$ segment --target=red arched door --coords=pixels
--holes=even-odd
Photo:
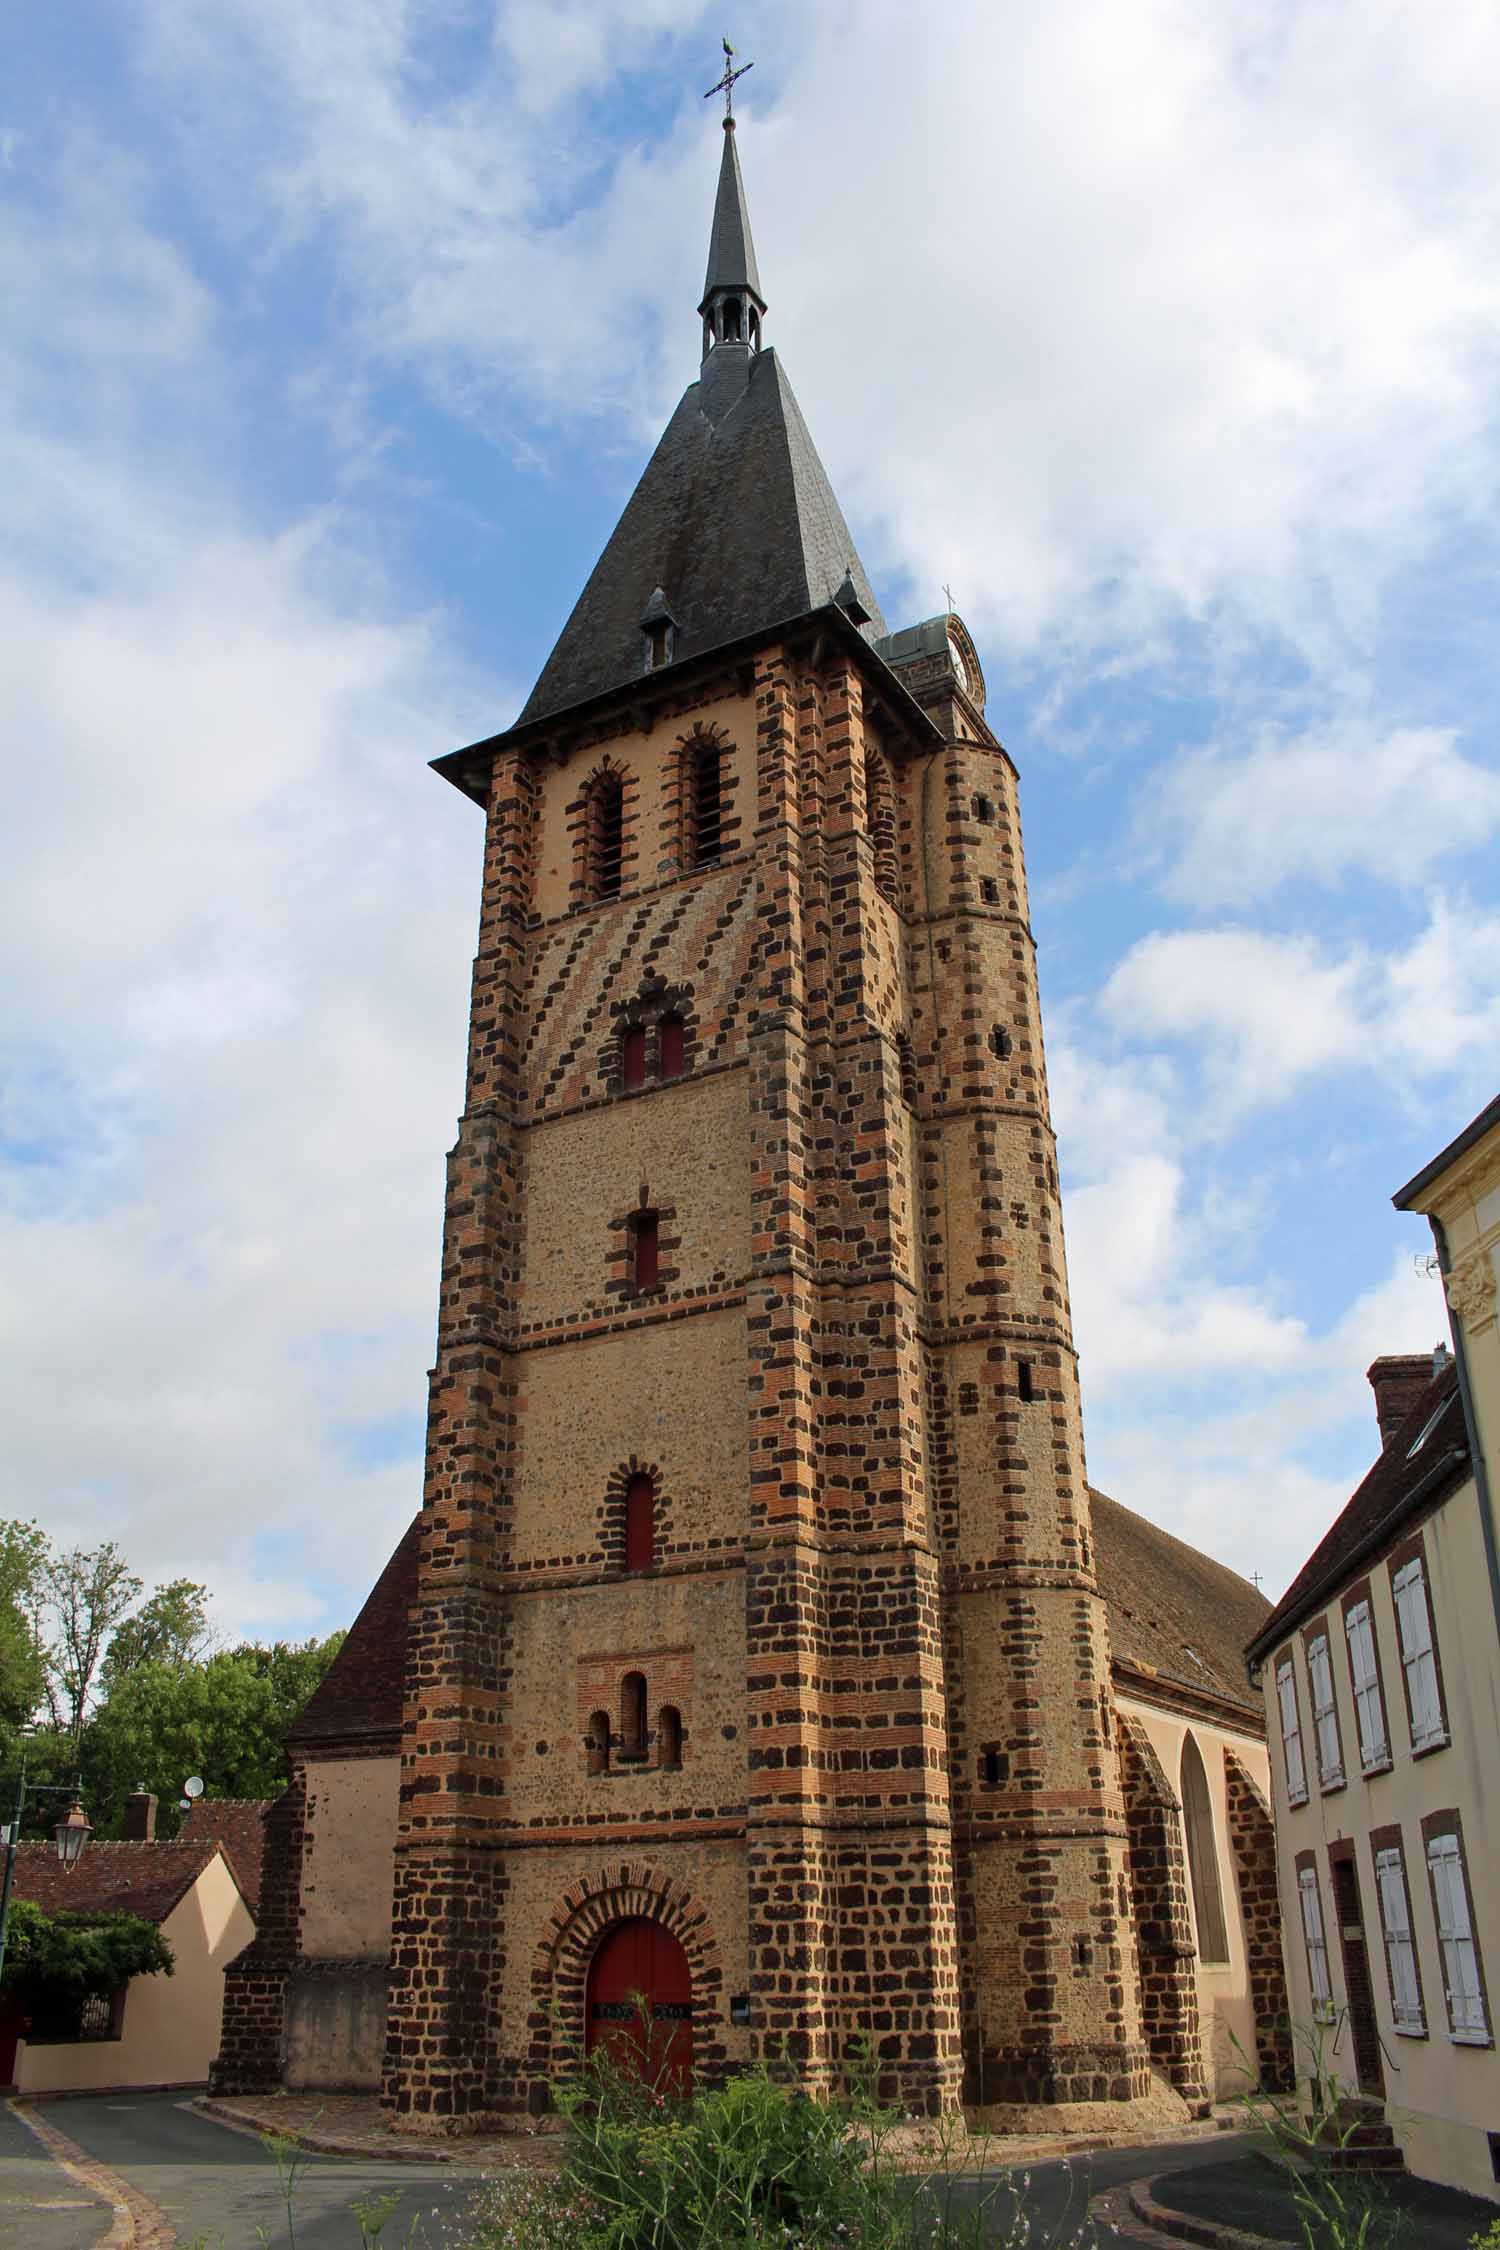
[[[692,2078],[692,1991],[690,1966],[681,1943],[658,1923],[640,1918],[622,1921],[607,1931],[594,1956],[587,1981],[586,2049],[591,2052],[600,2047],[671,2092],[687,2093]],[[636,1995],[645,1997],[644,2013]]]

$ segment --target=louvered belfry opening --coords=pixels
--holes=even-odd
[[[601,777],[595,787],[591,810],[593,877],[594,896],[599,899],[618,897],[622,884],[623,848],[623,783],[618,775],[606,774]]]
[[[715,862],[721,857],[723,842],[723,776],[722,751],[712,740],[702,740],[694,748],[691,771],[693,840],[695,864],[701,867]]]

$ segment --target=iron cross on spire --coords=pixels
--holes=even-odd
[[[720,91],[724,92],[726,120],[732,118],[732,89],[735,82],[754,66],[753,61],[735,68],[733,59],[736,52],[726,36],[722,39],[725,62],[724,76],[704,93],[707,100]]]

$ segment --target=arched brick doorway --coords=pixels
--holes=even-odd
[[[603,1936],[590,1965],[587,1984],[586,2050],[603,2049],[665,2090],[686,2094],[692,2087],[692,1972],[682,1943],[658,1921],[635,1917],[613,1924]]]

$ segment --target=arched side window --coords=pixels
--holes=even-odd
[[[1200,1959],[1206,1963],[1227,1963],[1229,1954],[1212,1805],[1204,1763],[1192,1732],[1185,1735],[1181,1759],[1180,1780],[1184,1827]]]
[[[681,1076],[685,1066],[685,1026],[683,1017],[676,1014],[667,1014],[661,1018],[658,1027],[658,1074],[663,1081]]]
[[[643,1758],[646,1750],[647,1694],[645,1677],[639,1671],[624,1675],[621,1686],[621,1753],[625,1758]]]
[[[865,762],[866,823],[873,850],[875,880],[880,892],[893,904],[899,904],[899,869],[896,844],[895,788],[890,766],[883,751],[873,743],[867,748]]]
[[[619,897],[622,885],[624,838],[624,790],[621,775],[606,771],[598,777],[591,790],[588,813],[588,870],[591,895],[596,901]]]
[[[683,1732],[680,1712],[672,1705],[661,1706],[658,1716],[658,1764],[664,1771],[681,1769]]]
[[[691,857],[694,865],[701,867],[715,863],[722,855],[724,802],[723,752],[718,740],[705,736],[699,738],[689,751],[687,777],[690,794],[690,825]]]
[[[636,1090],[645,1083],[647,1064],[647,1034],[645,1025],[633,1025],[626,1028],[621,1041],[621,1081],[626,1090]]]
[[[655,1487],[651,1477],[638,1473],[632,1477],[627,1488],[625,1508],[625,1568],[632,1571],[650,1568],[655,1558]]]
[[[610,1734],[610,1721],[607,1712],[597,1711],[589,1719],[587,1731],[587,1771],[590,1776],[606,1774],[609,1770]]]

